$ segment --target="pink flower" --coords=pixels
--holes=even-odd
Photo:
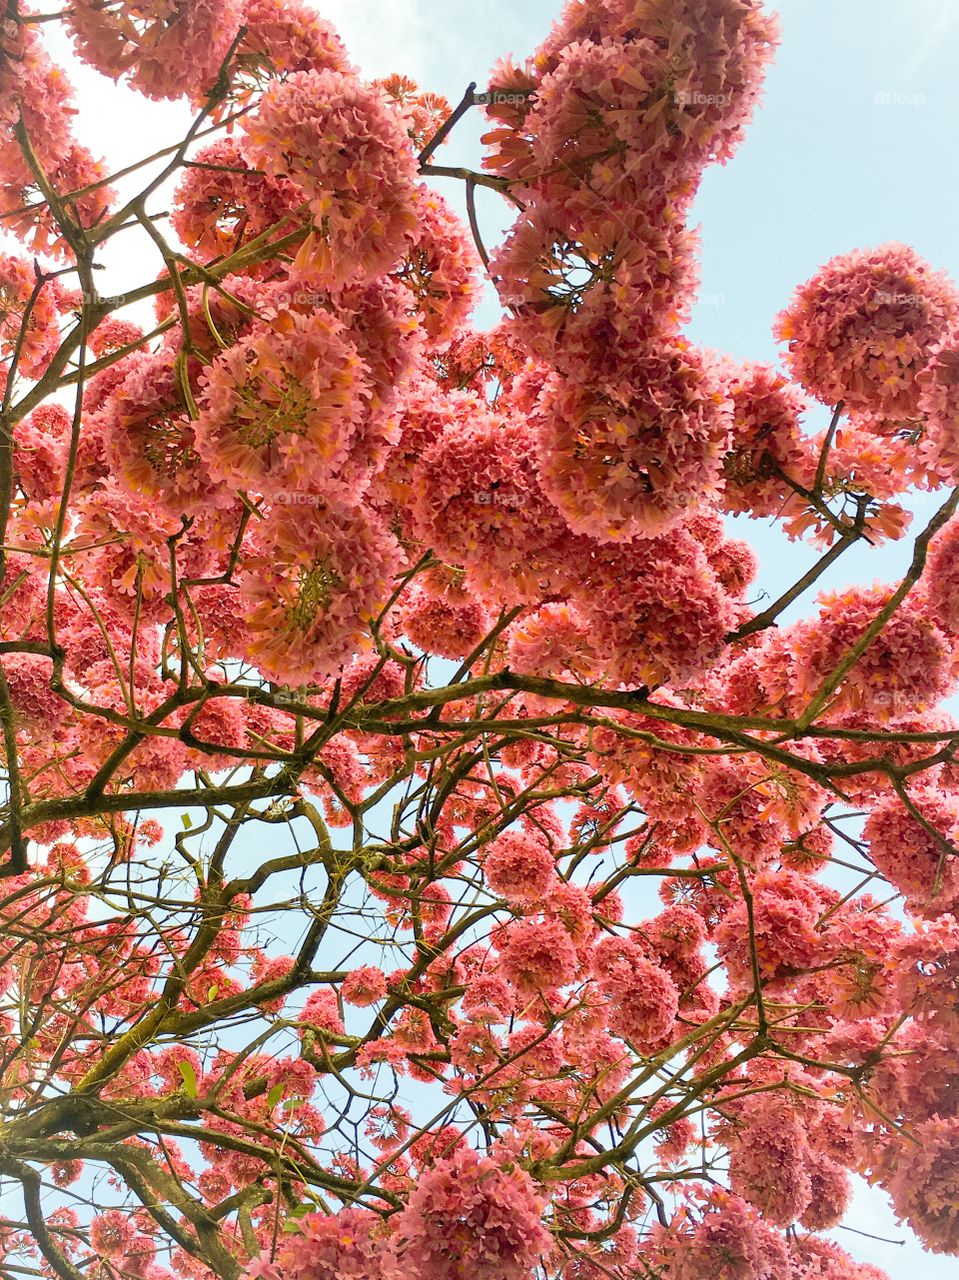
[[[136,1233],[134,1223],[130,1215],[119,1210],[107,1210],[93,1218],[90,1230],[90,1244],[101,1258],[109,1258],[121,1256],[125,1253]]]
[[[588,889],[557,877],[548,890],[544,905],[545,912],[554,920],[559,922],[581,952],[592,940],[598,930],[593,918],[594,904]]]
[[[789,981],[793,971],[809,967],[821,956],[824,943],[815,928],[820,912],[819,900],[815,886],[799,873],[782,870],[759,872],[751,884],[753,928],[755,954],[760,980],[775,987]],[[740,900],[726,912],[713,937],[734,988],[747,990],[754,986],[748,913],[745,902]]]
[[[425,333],[432,342],[444,344],[462,329],[479,297],[479,258],[461,221],[442,197],[421,184],[414,188],[414,202],[417,224],[402,262],[395,272],[396,277],[411,294],[411,307],[420,319]]]
[[[291,217],[302,203],[302,193],[292,182],[283,179],[273,180],[248,168],[237,142],[231,138],[224,138],[196,152],[193,167],[186,169],[174,195],[173,225],[182,242],[205,260],[234,253],[243,242],[251,240],[282,220],[287,219],[277,234],[290,230],[302,220]]]
[[[281,1235],[275,1252],[265,1251],[246,1268],[244,1275],[251,1280],[399,1280],[399,1274],[388,1245],[378,1231],[382,1221],[376,1214],[347,1207],[334,1214],[312,1214],[300,1220],[297,1231],[291,1235]]]
[[[385,602],[401,557],[394,539],[366,512],[316,503],[303,508],[280,507],[257,529],[257,555],[248,561],[237,583],[250,606],[248,655],[272,680],[292,684],[321,682],[335,675],[356,653],[370,622]]]
[[[695,1122],[687,1117],[679,1117],[656,1130],[656,1155],[663,1163],[676,1166],[681,1163],[686,1152],[699,1136]],[[676,1105],[677,1099],[663,1097],[649,1111],[649,1120],[658,1119]]]
[[[551,1238],[541,1221],[542,1206],[528,1175],[515,1167],[509,1170],[461,1145],[451,1157],[440,1160],[420,1177],[396,1223],[395,1245],[404,1280],[527,1280],[542,1255],[550,1250]]]
[[[835,955],[835,963],[822,977],[837,1012],[853,1018],[875,1012],[883,1012],[889,1007],[892,990],[888,965],[897,943],[900,926],[876,908],[877,904],[870,897],[862,897],[834,910],[828,919],[825,937]]]
[[[723,462],[725,486],[721,501],[723,508],[733,514],[745,513],[755,518],[779,518],[798,514],[804,505],[786,481],[790,480],[809,489],[815,478],[817,459],[802,428],[801,419],[807,405],[801,392],[770,366],[752,363],[739,367],[731,363],[722,367],[722,375],[732,402],[732,436],[729,450]]]
[[[300,1015],[300,1020],[336,1034],[342,1034],[344,1030],[335,991],[327,988],[320,988],[309,996]]]
[[[188,415],[171,352],[161,351],[136,355],[118,386],[111,392],[94,420],[102,435],[105,460],[120,483],[137,498],[159,504],[172,516],[197,512],[200,507],[224,506],[227,496],[215,492],[212,479],[199,457],[195,425]]]
[[[842,400],[849,409],[884,419],[914,418],[918,411],[921,386],[916,377],[929,362],[934,344],[942,340],[959,315],[959,295],[944,273],[934,271],[908,247],[892,243],[835,257],[798,289],[789,307],[776,319],[775,336],[788,343],[787,363],[795,379],[814,397],[831,406]]]
[[[25,653],[16,653],[8,656],[4,664],[4,672],[9,690],[10,701],[19,721],[31,723],[37,728],[45,725],[48,729],[61,725],[73,714],[68,703],[57,694],[50,686],[53,669],[50,659],[40,655]]]
[[[114,317],[109,317],[96,327],[89,336],[88,345],[97,358],[113,353],[131,344],[135,344],[143,335],[142,329],[134,323]]]
[[[789,1107],[777,1101],[767,1102],[758,1099],[748,1113],[748,1122],[728,1143],[730,1147],[730,1184],[733,1190],[756,1207],[768,1221],[779,1226],[789,1226],[805,1212],[812,1198],[812,1184],[806,1158],[806,1140],[800,1120]]]
[[[387,986],[386,976],[381,969],[370,966],[363,966],[350,972],[341,984],[341,994],[344,1001],[358,1007],[366,1007],[377,1003],[386,996]]]
[[[74,34],[77,55],[102,73],[116,80],[127,74],[131,86],[153,99],[176,98],[187,94],[198,95],[211,87],[240,24],[240,0],[142,0],[131,10],[132,6],[99,0],[77,0],[65,17]]]
[[[406,672],[398,663],[390,660],[384,662],[378,653],[357,658],[342,674],[340,685],[340,706],[371,705],[402,698],[406,690]]]
[[[486,848],[483,859],[484,876],[488,885],[493,892],[501,895],[511,902],[523,903],[541,899],[556,878],[556,870],[554,857],[542,839],[517,829],[508,829],[495,838]]]
[[[0,189],[0,207],[4,213],[21,212],[25,191],[36,191],[35,179],[14,135],[14,127],[21,116],[35,153],[49,176],[67,157],[72,146],[73,90],[62,69],[51,61],[33,24],[18,22],[4,30],[0,66],[0,169],[5,177]]]
[[[401,117],[408,137],[415,151],[422,149],[450,115],[451,106],[443,96],[429,92],[420,92],[418,83],[407,76],[392,73],[389,77],[372,82],[382,89]]]
[[[789,1275],[797,1280],[889,1280],[888,1274],[872,1264],[858,1262],[832,1241],[814,1236],[796,1237],[790,1240]]]
[[[655,536],[677,523],[690,507],[714,499],[718,494],[722,462],[728,443],[730,426],[729,403],[723,391],[709,380],[702,360],[684,341],[658,345],[634,361],[629,384],[608,393],[596,393],[574,382],[558,379],[548,382],[536,409],[541,474],[547,494],[562,512],[574,532],[587,534],[603,542]]]
[[[401,403],[397,406],[398,438],[390,455],[389,466],[377,478],[373,492],[374,499],[382,510],[389,513],[412,538],[411,510],[419,461],[426,450],[440,439],[448,428],[464,426],[483,411],[483,402],[475,392],[440,388],[431,380],[421,375],[414,375],[405,388]],[[461,574],[456,578],[456,585],[462,590]],[[433,583],[432,571],[425,581]]]
[[[609,938],[596,949],[593,968],[598,977],[600,994],[607,1003],[607,1025],[612,1034],[630,1042],[642,1053],[655,1052],[667,1041],[678,1011],[679,993],[668,973],[646,955],[640,946],[630,941]]]
[[[673,905],[665,908],[650,922],[645,931],[651,945],[663,955],[682,958],[697,954],[706,939],[707,931],[701,916],[691,908],[683,905]]]
[[[687,193],[711,157],[725,159],[731,154],[758,98],[765,66],[777,36],[776,21],[745,0],[731,0],[719,7],[701,0],[675,5],[647,4],[638,12],[634,5],[613,4],[568,6],[547,41],[523,69],[506,62],[494,70],[491,87],[496,93],[488,112],[495,126],[485,139],[492,149],[487,165],[510,179],[527,199],[575,193],[578,185],[601,198],[626,220],[664,186]],[[653,171],[661,177],[655,188],[642,179]]]
[[[533,995],[539,992],[567,985],[576,975],[579,965],[576,948],[569,934],[558,920],[527,918],[507,924],[497,943],[503,973],[522,995]]]
[[[667,535],[617,546],[596,548],[591,556],[584,552],[568,566],[568,592],[589,626],[591,644],[611,676],[629,684],[685,683],[702,674],[719,656],[738,615],[732,603],[718,583],[700,544],[690,534],[678,529]]]
[[[825,488],[827,492],[841,486],[848,491],[867,493],[878,499],[889,499],[900,494],[913,483],[919,469],[916,464],[915,449],[908,440],[876,434],[873,422],[855,419],[851,421],[842,421],[833,438],[827,457]],[[825,433],[820,433],[810,443],[815,457],[820,457],[825,441]]]
[[[810,1200],[800,1218],[801,1224],[811,1231],[831,1230],[841,1222],[852,1199],[852,1187],[848,1172],[838,1163],[823,1153],[809,1151],[807,1159],[807,1167],[810,1179],[811,1191]]]
[[[687,319],[698,281],[698,235],[661,209],[651,214],[641,204],[628,210],[600,205],[593,193],[585,191],[580,210],[544,204],[524,213],[492,257],[490,271],[496,278],[500,302],[511,312],[507,330],[525,349],[581,381],[597,379],[619,382],[634,360],[647,358],[652,340],[662,334],[673,339],[681,322]]]
[[[728,849],[747,863],[760,868],[778,853],[787,836],[786,816],[777,811],[775,790],[762,763],[751,768],[739,761],[722,760],[710,765],[706,770],[697,799],[698,806],[711,828],[709,844],[723,854]]]
[[[8,254],[0,254],[0,358],[9,358],[19,347],[18,372],[29,377],[39,377],[59,344],[59,321],[54,291],[48,284],[40,289],[27,312],[37,281],[33,268],[25,261]]]
[[[475,649],[492,628],[492,618],[483,603],[462,589],[444,588],[440,583],[435,590],[432,584],[416,580],[404,593],[398,607],[398,622],[403,632],[413,644],[425,652],[449,659],[462,659]]]
[[[955,682],[951,643],[912,594],[899,606],[845,676],[830,700],[830,713],[861,710],[882,721],[927,710],[953,690]],[[796,695],[804,701],[814,696],[877,617],[892,595],[892,588],[879,584],[822,595],[818,619],[802,621],[790,629],[789,640],[797,661],[791,667]]]
[[[496,1022],[503,1021],[515,1009],[515,995],[504,978],[494,973],[483,973],[468,981],[462,1000],[463,1012],[472,1019]]]
[[[47,203],[35,200],[36,190],[32,173],[19,185],[12,180],[19,156],[11,158],[11,164],[4,164],[4,149],[0,145],[0,159],[6,180],[0,191],[0,208],[4,213],[4,226],[34,251],[65,258],[72,252]],[[104,181],[110,172],[105,161],[96,159],[87,147],[71,141],[62,155],[50,168],[47,175],[51,188],[62,197],[90,186],[92,190],[71,198],[70,204],[75,207],[77,219],[84,228],[94,227],[106,217],[115,199],[115,191]],[[45,140],[31,129],[31,137],[35,150],[42,153]],[[61,100],[55,109],[62,114],[69,99],[60,82]],[[51,105],[50,121],[56,122],[56,114]],[[32,114],[25,103],[25,116]]]
[[[780,37],[777,19],[749,0],[678,0],[654,0],[638,9],[633,0],[604,0],[600,3],[568,5],[539,52],[539,64],[551,67],[563,48],[577,42],[609,40],[630,43],[657,43],[662,61],[662,76],[648,78],[661,91],[653,96],[660,111],[649,111],[653,117],[666,113],[659,127],[664,140],[679,137],[681,147],[707,147],[706,155],[725,160],[732,151],[759,97],[765,68]],[[669,86],[674,93],[662,92]]]
[[[63,488],[68,450],[72,431],[72,419],[63,407],[52,401],[40,405],[15,428],[14,469],[19,487],[28,500],[38,505],[59,497]]]
[[[290,178],[301,189],[313,215],[315,230],[298,255],[297,266],[325,286],[369,279],[393,268],[401,256],[407,236],[416,230],[414,195],[415,161],[396,115],[387,105],[382,93],[339,71],[297,71],[281,81],[271,81],[255,115],[244,119],[246,153],[251,163],[274,179]]]
[[[959,1119],[943,1119],[935,1116],[914,1128],[911,1141],[904,1142],[898,1151],[894,1169],[887,1183],[895,1213],[906,1222],[933,1253],[959,1254]]]
[[[943,915],[927,924],[918,925],[915,931],[898,937],[888,955],[888,962],[895,985],[897,998],[902,1009],[922,1021],[923,1025],[943,1029],[954,1036],[959,1030],[959,922],[953,915]]]
[[[587,678],[595,672],[596,656],[585,619],[575,607],[565,603],[548,603],[518,618],[510,629],[507,652],[510,669],[521,673],[567,681]],[[544,714],[551,714],[554,700],[542,699]],[[527,703],[535,699],[535,695],[527,695]]]
[[[337,493],[345,501],[356,501],[361,490],[346,469],[355,431],[370,397],[365,367],[339,321],[322,309],[307,316],[280,309],[249,335],[221,354],[204,374],[200,417],[194,428],[199,451],[214,477],[232,487],[252,490],[287,504],[316,492]]]
[[[897,797],[888,797],[876,805],[863,828],[871,858],[879,872],[904,895],[911,908],[921,914],[932,917],[959,909],[959,861],[949,848],[959,836],[959,800],[951,794],[928,788],[910,797],[917,811],[931,830],[909,813]]]
[[[921,439],[919,451],[922,469],[926,472],[931,488],[941,484],[954,485],[959,482],[959,350],[956,331],[952,331],[945,340],[933,348],[931,359],[916,380],[920,390],[919,413],[925,420],[925,431]]]
[[[284,75],[293,72],[331,70],[347,74],[351,69],[345,50],[333,27],[302,0],[244,0],[242,18],[246,31],[239,49],[240,64],[248,60],[260,65],[264,60],[275,75]]]
[[[682,1208],[674,1217],[669,1229],[654,1228],[652,1240],[653,1257],[665,1265],[665,1276],[670,1280],[778,1280],[788,1274],[785,1243],[780,1235],[766,1226],[746,1202],[738,1196],[719,1189],[713,1191],[700,1219],[696,1221],[689,1208]]]
[[[959,636],[959,520],[951,520],[932,542],[922,585],[926,596],[927,606],[925,611],[928,617],[952,640]]]
[[[426,448],[412,474],[412,510],[415,533],[422,543],[443,558],[468,569],[468,580],[482,596],[497,600],[539,600],[545,583],[557,573],[559,549],[567,532],[562,520],[543,493],[536,474],[534,437],[526,423],[502,420],[479,408],[467,419],[451,423],[439,438]]]

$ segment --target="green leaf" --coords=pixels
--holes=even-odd
[[[192,828],[192,820],[188,814],[184,813],[181,818],[182,824],[184,829],[188,830]]]
[[[269,1091],[267,1098],[267,1105],[269,1110],[272,1110],[279,1102],[282,1098],[285,1086],[281,1082],[274,1085]]]
[[[177,1066],[184,1083],[184,1090],[189,1097],[194,1098],[198,1097],[198,1085],[196,1073],[194,1068],[190,1062],[186,1060],[178,1060]]]
[[[209,989],[207,997],[208,1001],[212,1001],[215,997],[219,990],[219,984],[212,984]]]

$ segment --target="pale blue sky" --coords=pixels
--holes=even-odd
[[[834,254],[895,239],[907,243],[959,281],[959,239],[954,232],[955,175],[959,167],[959,113],[956,109],[955,65],[959,59],[959,2],[951,0],[781,0],[783,44],[768,77],[766,99],[734,160],[707,173],[694,213],[703,237],[702,304],[697,307],[690,336],[742,358],[776,360],[770,324],[795,287]],[[400,70],[455,101],[472,78],[482,85],[490,64],[503,54],[527,55],[543,36],[560,7],[559,0],[428,0],[326,0],[320,10],[337,24],[354,58],[371,75]],[[895,1222],[882,1193],[862,1186],[847,1221],[852,1227],[907,1242],[897,1247],[840,1230],[835,1238],[857,1258],[883,1266],[894,1280],[914,1275],[931,1280],[957,1276],[957,1260],[929,1254]],[[791,547],[762,524],[736,522],[762,554],[761,586],[776,596],[812,561],[808,551]],[[911,537],[898,546],[862,552],[840,564],[834,581],[894,579],[911,552]],[[444,163],[477,163],[481,116],[461,126],[443,157]],[[505,218],[494,196],[480,206],[488,244]],[[935,499],[923,495],[913,504],[918,526],[930,517]],[[440,188],[455,198],[455,183]]]

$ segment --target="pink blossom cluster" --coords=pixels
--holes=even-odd
[[[788,344],[787,361],[793,376],[809,393],[830,406],[842,401],[851,409],[882,422],[915,418],[922,386],[918,378],[929,362],[935,344],[941,341],[959,314],[959,294],[944,273],[936,272],[905,245],[891,244],[836,257],[797,290],[794,300],[776,321],[776,335]]]

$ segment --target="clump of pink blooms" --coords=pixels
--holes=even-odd
[[[579,960],[574,942],[567,930],[558,919],[529,917],[515,921],[506,926],[497,945],[502,972],[521,994],[530,995],[557,987],[564,986],[573,980],[579,968]]]
[[[823,940],[816,930],[821,910],[817,886],[806,877],[796,872],[768,870],[757,874],[749,887],[751,906],[741,899],[727,910],[713,935],[735,988],[752,988],[754,984],[753,958],[760,979],[772,988],[787,983],[791,972],[811,967],[822,954]]]
[[[876,419],[880,427],[885,420],[899,421],[917,416],[922,385],[918,377],[927,366],[936,346],[959,317],[959,292],[944,273],[935,271],[907,246],[895,243],[836,257],[797,290],[795,298],[776,320],[776,335],[788,345],[786,359],[793,377],[815,398],[831,406],[841,401],[850,409]]]
[[[68,9],[67,20],[72,31],[78,56],[102,73],[116,79],[125,74],[134,88],[153,99],[176,98],[188,93],[199,95],[211,89],[241,23],[241,0],[181,0],[141,3],[134,6],[96,0],[79,0]]]
[[[420,1177],[396,1223],[395,1247],[404,1278],[415,1280],[526,1280],[551,1245],[551,1237],[542,1224],[542,1204],[528,1175],[517,1167],[507,1168],[463,1145],[451,1156],[438,1161]]]
[[[865,832],[872,861],[889,882],[904,895],[908,905],[919,914],[934,916],[956,911],[959,906],[959,862],[953,852],[953,842],[959,833],[959,804],[954,795],[934,789],[924,790],[905,797],[891,796],[876,804],[866,822]]]
[[[251,1280],[398,1280],[399,1273],[382,1237],[381,1223],[377,1215],[363,1210],[347,1208],[330,1215],[314,1214],[302,1219],[295,1233],[281,1237],[281,1243],[276,1250],[266,1250],[247,1267],[246,1274]]]
[[[357,650],[362,635],[389,597],[393,575],[400,565],[400,552],[393,538],[372,514],[319,501],[306,506],[278,506],[257,531],[257,546],[237,585],[247,604],[248,657],[280,683],[321,682],[338,672]]]
[[[304,0],[243,0],[242,23],[246,29],[238,52],[241,61],[252,64],[266,62],[270,71],[279,75],[300,71],[329,69],[345,73],[352,70],[346,51],[335,29]]]
[[[575,532],[590,535],[603,542],[653,536],[669,529],[694,505],[706,504],[717,496],[722,460],[728,446],[730,425],[727,400],[721,388],[710,383],[699,357],[685,342],[665,347],[661,344],[634,365],[631,386],[601,394],[557,378],[548,383],[537,404],[541,474],[546,491]]]
[[[491,890],[512,902],[521,903],[542,899],[556,878],[555,858],[543,840],[521,830],[507,830],[491,842],[484,853],[483,862],[484,877]]]
[[[355,1006],[362,1007],[377,1003],[386,995],[387,987],[386,976],[381,969],[371,966],[362,966],[352,970],[342,984],[340,989],[344,1001]]]
[[[201,413],[196,425],[197,449],[214,476],[227,487],[259,492],[269,499],[285,499],[320,491],[353,493],[347,466],[358,425],[372,396],[364,365],[340,322],[323,310],[306,315],[279,310],[248,336],[221,354],[204,374]]]
[[[245,119],[245,152],[250,162],[274,180],[288,179],[300,189],[317,227],[298,254],[298,265],[321,285],[335,285],[359,278],[372,278],[394,267],[417,224],[414,203],[414,159],[405,142],[399,121],[380,92],[351,75],[332,70],[298,71],[269,85],[254,116]]]
[[[895,1211],[909,1223],[926,1246],[934,1252],[952,1254],[959,1252],[959,1118],[934,1116],[916,1127],[912,1139],[899,1154],[896,1168],[888,1184]]]
[[[679,993],[670,975],[649,957],[640,945],[608,936],[597,946],[593,961],[600,997],[607,1002],[606,1020],[610,1032],[641,1047],[646,1052],[654,1052],[666,1042],[678,1010]]]
[[[751,1111],[747,1122],[730,1142],[730,1187],[761,1212],[764,1220],[781,1227],[789,1226],[804,1213],[812,1199],[812,1183],[806,1159],[806,1142],[800,1118],[781,1102],[767,1103],[760,1099]]]

